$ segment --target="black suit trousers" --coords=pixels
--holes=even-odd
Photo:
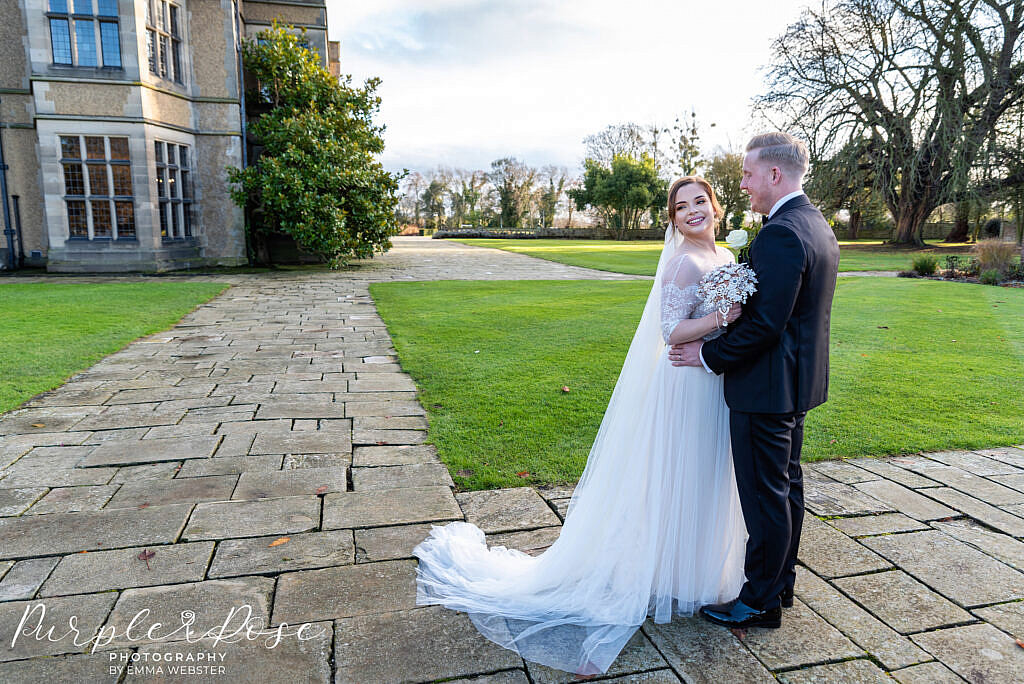
[[[746,604],[758,609],[770,609],[780,605],[779,595],[784,588],[792,589],[795,579],[795,566],[804,512],[802,472],[800,462],[805,412],[782,414],[758,414],[730,411],[730,423],[734,463],[739,497],[749,537],[746,548],[745,565],[746,580],[739,597]]]

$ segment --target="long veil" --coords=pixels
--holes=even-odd
[[[688,543],[686,524],[708,525],[708,536],[734,522],[725,515],[711,521],[700,505],[707,483],[664,454],[674,454],[685,448],[707,451],[700,435],[709,430],[728,430],[719,413],[706,413],[712,408],[682,411],[657,400],[658,363],[666,348],[660,332],[661,276],[682,240],[669,224],[653,284],[581,478],[572,497],[561,533],[553,545],[537,557],[499,546],[488,549],[483,531],[465,521],[432,527],[430,536],[413,551],[420,561],[417,571],[417,604],[438,604],[467,613],[482,635],[534,662],[581,674],[604,673],[650,613],[656,622],[669,622],[674,612],[691,613],[701,604],[717,601],[742,583],[742,545],[727,552],[741,576],[730,573],[718,554],[677,553],[675,545]],[[714,586],[693,593],[679,577],[713,576]],[[709,404],[706,394],[678,398],[692,406]],[[671,433],[685,435],[686,443],[673,442]]]

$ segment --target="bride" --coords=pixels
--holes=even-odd
[[[483,636],[533,662],[582,675],[605,673],[632,635],[650,615],[658,623],[669,622],[674,614],[692,615],[700,606],[735,599],[744,581],[743,561],[746,534],[735,483],[730,446],[728,410],[723,397],[723,378],[698,367],[673,367],[667,359],[668,345],[716,336],[741,313],[737,304],[724,315],[698,298],[696,285],[705,272],[733,260],[732,254],[714,244],[715,223],[723,214],[711,187],[702,177],[690,176],[675,181],[668,194],[669,225],[652,289],[557,541],[537,557],[500,546],[487,549],[484,532],[464,521],[435,527],[417,547],[417,604],[438,604],[467,613]]]

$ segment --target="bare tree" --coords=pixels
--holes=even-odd
[[[742,177],[742,166],[743,154],[739,152],[727,152],[720,147],[706,164],[705,177],[711,185],[723,209],[723,214],[721,226],[726,227],[730,225],[730,217],[744,211],[748,205],[748,197],[740,188]]]
[[[623,156],[638,159],[648,146],[645,136],[645,129],[636,123],[625,123],[616,125],[610,125],[600,132],[586,137],[583,140],[587,158],[592,160],[609,169],[615,156]]]
[[[896,220],[895,242],[920,244],[923,224],[936,206],[977,193],[983,195],[1015,179],[1012,175],[975,183],[973,175],[1007,111],[1024,97],[1024,60],[1021,53],[1024,28],[1024,0],[825,0],[820,9],[806,9],[774,44],[775,57],[770,69],[768,94],[759,99],[758,109],[770,120],[801,131],[811,147],[812,159],[830,159],[851,140],[864,139],[873,185]]]

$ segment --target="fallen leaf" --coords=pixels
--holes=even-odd
[[[317,496],[318,495],[322,495],[326,493],[328,489],[328,485],[321,485],[321,486],[317,488],[315,492]]]
[[[138,559],[145,561],[147,566],[147,571],[151,569],[149,565],[149,560],[155,556],[155,551],[146,549],[137,555]]]
[[[275,547],[286,543],[290,541],[290,537],[284,536],[286,537],[281,537],[276,539],[269,544],[268,547],[269,548]]]
[[[151,505],[147,502],[139,505],[138,508],[142,509],[150,506]]]
[[[887,326],[877,326],[878,329],[889,329],[889,327]]]
[[[561,390],[563,393],[567,393],[570,392],[570,388],[567,386],[563,386],[562,385]]]
[[[503,420],[499,420],[499,426],[503,426]]]
[[[1019,647],[1024,648],[1024,640],[1018,638],[1017,640],[1016,638],[1016,643]]]
[[[516,474],[520,477],[527,477],[531,474],[527,471],[521,471]]]
[[[41,423],[35,423],[31,425],[31,426],[35,428],[44,428],[45,426],[45,424]]]
[[[387,445],[387,442],[385,441],[377,441],[376,444],[379,445]]]
[[[745,639],[747,633],[745,629],[737,628],[730,628],[730,630],[737,638],[741,640]]]

